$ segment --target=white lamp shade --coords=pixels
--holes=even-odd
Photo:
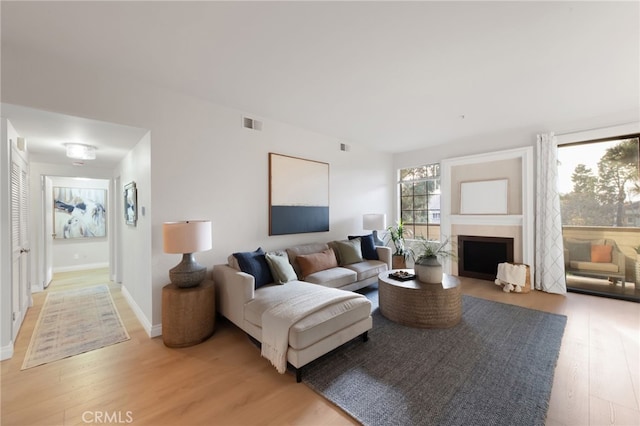
[[[211,221],[192,220],[180,222],[169,222],[163,223],[163,231],[164,253],[193,253],[212,249],[211,225]]]
[[[386,229],[386,214],[363,214],[363,230],[382,230]]]

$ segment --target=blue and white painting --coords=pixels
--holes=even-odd
[[[136,226],[137,222],[137,188],[135,182],[131,182],[125,186],[124,193],[124,207],[125,221],[127,225]]]
[[[106,237],[106,210],[105,205],[106,193],[106,189],[97,189],[62,187],[53,187],[54,211],[54,227],[56,238],[62,238],[66,239],[79,238]]]
[[[277,235],[329,231],[329,164],[285,155],[270,153],[269,158],[270,184],[270,224],[269,235]]]

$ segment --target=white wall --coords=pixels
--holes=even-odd
[[[161,323],[161,289],[168,281],[168,270],[179,262],[179,257],[162,253],[161,224],[166,221],[190,219],[211,219],[213,226],[213,250],[195,255],[199,262],[210,267],[223,261],[232,251],[277,248],[299,243],[345,238],[348,233],[362,232],[362,214],[374,212],[391,214],[394,176],[390,155],[366,150],[349,141],[304,130],[264,117],[249,116],[264,121],[261,132],[241,128],[241,111],[219,106],[203,100],[151,86],[146,81],[131,81],[97,69],[91,69],[89,64],[75,64],[42,54],[3,49],[3,102],[149,129],[150,164],[135,154],[122,165],[121,185],[128,183],[125,174],[150,165],[149,182],[139,182],[140,205],[146,204],[146,217],[136,229],[124,229],[124,235],[136,245],[123,244],[123,260],[128,259],[135,264],[123,268],[123,285],[153,327]],[[268,232],[268,152],[276,152],[330,163],[330,232],[269,237]],[[349,153],[338,150],[340,141],[352,145]]]
[[[362,214],[370,212],[389,213],[392,193],[389,184],[393,179],[390,156],[363,150],[353,144],[350,152],[340,152],[337,139],[259,117],[263,122],[262,132],[241,128],[241,112],[194,99],[180,98],[173,103],[178,106],[164,123],[151,125],[151,164],[153,209],[149,210],[153,218],[153,248],[154,324],[159,323],[160,288],[168,282],[168,270],[180,261],[179,255],[162,254],[161,222],[194,219],[211,219],[213,228],[213,250],[195,255],[199,262],[206,265],[225,262],[230,253],[238,251],[281,248],[300,243],[345,238],[348,234],[362,231]],[[268,236],[268,152],[274,152],[330,163],[330,233]]]
[[[123,210],[122,197],[119,197],[118,210],[123,213],[115,216],[117,223],[119,240],[116,250],[121,250],[121,271],[123,291],[146,330],[151,334],[154,327],[159,330],[158,323],[152,323],[153,314],[152,257],[151,245],[152,235],[152,224],[149,213],[152,209],[151,202],[151,190],[152,184],[151,175],[150,134],[147,133],[121,163],[115,172],[115,180],[120,182],[121,188],[115,188],[115,192],[122,195],[124,190],[124,186],[132,182],[136,182],[138,211],[136,226],[126,225]]]

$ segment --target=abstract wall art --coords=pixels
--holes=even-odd
[[[329,231],[329,164],[280,154],[269,153],[269,235],[278,235]]]
[[[136,226],[137,222],[138,215],[137,210],[137,188],[135,182],[131,182],[124,186],[124,201],[123,199],[125,223],[128,225]]]
[[[53,187],[54,213],[54,228],[55,238],[71,239],[76,238],[106,237],[106,212],[105,203],[107,190],[103,189],[96,189],[65,187]]]

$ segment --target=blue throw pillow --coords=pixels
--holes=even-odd
[[[255,285],[256,289],[267,284],[273,283],[274,280],[265,257],[265,252],[259,247],[255,252],[241,252],[232,254],[238,261],[239,266],[242,272],[248,273],[254,277]]]
[[[374,242],[372,233],[368,235],[360,236],[348,236],[348,239],[352,239],[361,238],[361,249],[364,259],[371,260],[379,260],[379,258]]]

